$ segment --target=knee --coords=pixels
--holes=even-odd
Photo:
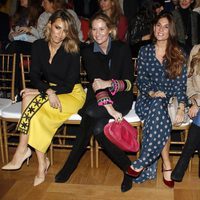
[[[92,108],[88,108],[85,110],[85,114],[88,115],[88,116],[93,118],[94,116],[95,118],[95,113],[93,109]]]

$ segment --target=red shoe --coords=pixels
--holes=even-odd
[[[172,169],[167,169],[169,170],[162,169],[163,175],[163,180],[164,184],[170,188],[174,188],[174,181],[172,180],[166,180],[164,177],[164,172],[172,171]]]
[[[126,172],[126,175],[127,173],[130,177],[131,176],[135,178],[139,176],[143,170],[143,169],[139,171],[135,171],[135,170],[130,167],[132,166],[129,166]]]

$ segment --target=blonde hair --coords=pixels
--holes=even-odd
[[[53,24],[57,19],[61,19],[64,23],[66,23],[68,28],[66,37],[63,42],[62,45],[64,48],[66,52],[73,53],[78,53],[79,51],[79,43],[78,32],[76,26],[76,24],[72,15],[65,9],[61,10],[59,10],[52,14],[52,15],[49,20],[49,22],[46,27],[45,30],[45,40],[49,42],[51,37],[51,33],[50,28],[48,25],[49,23]]]
[[[89,37],[93,40],[92,33],[91,35],[92,28],[92,24],[94,20],[98,20],[100,19],[106,23],[106,25],[110,31],[110,36],[113,40],[117,39],[117,30],[116,26],[106,14],[101,13],[97,13],[90,19],[90,23],[89,25],[90,29],[89,33]]]

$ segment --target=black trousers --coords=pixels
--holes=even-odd
[[[126,171],[129,165],[130,167],[131,163],[131,162],[126,153],[110,142],[105,136],[103,131],[104,127],[108,122],[111,117],[103,106],[102,107],[97,105],[98,104],[94,104],[92,105],[87,107],[82,117],[81,126],[81,131],[80,135],[77,136],[75,143],[63,167],[60,171],[56,176],[56,179],[65,179],[65,181],[68,179],[76,168],[82,156],[85,151],[90,139],[93,133],[101,148],[102,147],[105,152],[109,157],[122,171]],[[129,111],[125,111],[127,112],[121,114],[125,114]]]
[[[197,149],[200,156],[200,127],[192,123],[189,130],[189,134],[187,140],[185,144],[181,155],[175,167],[175,168],[172,173],[172,176],[176,178],[173,179],[177,179],[181,181],[183,177],[188,166],[190,160],[195,151]]]

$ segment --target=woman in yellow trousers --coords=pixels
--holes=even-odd
[[[73,114],[78,112],[85,102],[85,93],[79,81],[80,65],[80,60],[78,44],[78,35],[75,23],[72,16],[65,10],[57,10],[50,18],[45,31],[45,38],[37,41],[33,43],[32,53],[31,70],[30,74],[32,86],[35,88],[31,89],[26,88],[20,92],[23,98],[22,106],[23,112],[17,128],[21,132],[19,144],[11,162],[1,168],[4,170],[15,170],[20,169],[24,161],[29,159],[32,154],[28,144],[34,148],[36,152],[39,164],[37,174],[34,180],[34,186],[38,185],[43,182],[50,163],[45,154],[57,129]]]

